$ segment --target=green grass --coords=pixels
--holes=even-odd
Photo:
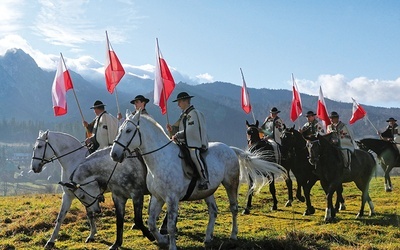
[[[347,209],[337,214],[337,221],[333,223],[327,223],[323,221],[325,210],[325,197],[319,183],[315,185],[312,191],[312,200],[317,212],[312,216],[302,216],[306,205],[296,200],[291,207],[284,207],[287,196],[286,188],[283,181],[277,182],[278,206],[278,211],[270,211],[271,197],[266,186],[253,200],[253,207],[251,215],[238,215],[239,230],[238,241],[229,240],[231,225],[231,215],[229,211],[227,197],[222,186],[215,194],[220,213],[215,224],[214,240],[206,249],[400,249],[400,177],[393,177],[394,192],[389,193],[385,192],[383,186],[383,178],[372,178],[370,189],[370,195],[374,203],[377,216],[355,220],[360,204],[360,193],[353,183],[344,184],[344,193]],[[6,197],[0,197],[0,249],[42,249],[52,232],[61,202],[61,194],[43,194],[41,195],[26,195]],[[90,234],[83,206],[75,200],[61,228],[59,239],[56,243],[56,249],[107,249],[115,241],[115,220],[113,206],[110,195],[106,194],[106,202],[102,204],[103,210],[102,216],[97,219],[98,231],[95,243],[85,243],[85,239]],[[204,201],[181,203],[178,224],[178,232],[177,244],[179,249],[205,249],[203,244],[208,214]],[[158,249],[154,242],[149,242],[139,231],[130,229],[133,219],[132,202],[128,201],[125,219],[124,241],[122,249]],[[241,185],[239,200],[240,212],[245,204],[246,187]],[[368,215],[369,209],[367,205],[364,213]],[[146,220],[147,203],[144,214]]]

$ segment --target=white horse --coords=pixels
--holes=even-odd
[[[95,209],[102,198],[102,193],[112,191],[113,185],[107,185],[111,180],[112,175],[110,173],[113,169],[114,163],[109,156],[110,147],[97,151],[86,158],[88,151],[76,138],[68,134],[60,132],[44,131],[40,131],[33,150],[33,155],[31,163],[31,169],[36,173],[41,172],[45,164],[53,161],[58,160],[62,167],[61,184],[70,182],[70,178],[81,162],[88,162],[83,165],[89,165],[93,163],[99,164],[99,170],[95,173],[100,173],[97,177],[98,182],[96,182],[98,194],[94,195],[95,201],[88,203],[80,196],[76,195],[72,190],[63,185],[62,205],[56,221],[56,225],[50,238],[46,243],[45,248],[53,248],[59,232],[62,223],[71,205],[73,199],[77,197],[81,197],[80,200],[86,208],[90,227],[90,234],[85,242],[92,242],[97,231],[94,219],[96,213],[99,209]],[[135,187],[126,186],[124,190],[131,189],[119,198],[114,198],[115,195],[118,196],[118,192],[113,193],[113,200],[116,207],[117,225],[123,224],[123,216],[125,209],[126,199],[132,198],[134,205],[135,218],[134,216],[135,227],[140,229],[151,240],[155,239],[148,233],[148,229],[143,224],[142,218],[143,200],[143,195],[148,193],[144,178],[147,172],[137,159],[131,158],[113,171],[118,176],[123,172],[131,172],[138,169],[136,177],[143,177],[137,179]],[[117,234],[115,243],[112,245],[117,247],[122,244],[122,227],[117,227]],[[100,166],[107,166],[108,170],[100,169]],[[88,194],[95,194],[91,190]]]
[[[183,168],[183,160],[179,157],[180,149],[176,144],[172,143],[160,125],[150,117],[138,112],[134,115],[130,115],[120,127],[119,132],[111,150],[111,156],[115,161],[122,162],[125,156],[125,151],[130,152],[138,147],[148,168],[147,185],[152,195],[149,210],[148,224],[160,247],[169,245],[169,249],[176,249],[176,225],[178,213],[178,203],[182,200],[194,200],[205,199],[209,213],[209,220],[206,232],[205,243],[211,242],[217,215],[217,206],[213,194],[221,183],[225,187],[230,203],[230,210],[232,214],[232,228],[230,238],[237,239],[238,229],[237,224],[238,204],[237,199],[240,177],[248,178],[250,176],[253,180],[256,187],[268,184],[267,178],[273,173],[278,176],[285,173],[280,165],[262,160],[240,149],[231,147],[219,142],[210,143],[208,151],[204,155],[209,175],[209,188],[205,190],[198,190],[195,178],[191,178],[186,175]],[[168,235],[161,235],[156,226],[156,220],[164,203],[167,203],[168,226]]]

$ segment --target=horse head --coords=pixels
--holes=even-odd
[[[54,150],[51,146],[48,141],[48,135],[49,131],[48,130],[46,131],[40,131],[33,148],[33,151],[31,163],[31,168],[34,172],[35,173],[40,173],[42,170],[44,165],[54,160],[55,154]]]
[[[69,189],[80,202],[85,206],[88,216],[95,216],[95,214],[99,214],[101,211],[100,202],[104,202],[105,200],[101,186],[96,180],[91,180],[85,181],[82,185],[72,180],[73,176],[72,174],[70,182],[59,182],[60,185]]]
[[[315,136],[317,137],[311,137],[307,138],[306,147],[308,151],[309,159],[309,163],[314,166],[318,164],[321,152],[320,135]]]
[[[260,138],[259,131],[259,127],[258,129],[259,123],[259,122],[257,119],[255,124],[250,124],[246,119],[247,132],[246,130],[247,136],[248,145],[250,146],[257,142],[261,140]]]
[[[140,146],[142,141],[141,137],[139,124],[140,122],[141,111],[140,109],[138,113],[137,111],[134,115],[130,114],[120,127],[118,134],[112,146],[110,154],[111,157],[114,161],[121,162],[124,160],[126,151],[131,154],[133,150],[134,150]]]

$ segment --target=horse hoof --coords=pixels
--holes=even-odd
[[[356,215],[356,219],[360,219],[364,216],[363,215],[362,213],[359,213]]]
[[[346,208],[345,204],[341,204],[339,208],[339,211],[343,211],[347,209]]]
[[[275,211],[278,210],[277,205],[273,205],[271,208],[271,211]]]
[[[244,215],[249,215],[250,213],[250,209],[246,208],[242,213]]]
[[[46,249],[50,249],[54,248],[55,244],[54,242],[47,242],[44,247]]]
[[[285,207],[291,207],[292,205],[292,200],[288,200],[285,205]]]
[[[306,210],[303,214],[303,216],[311,215],[315,213],[315,209],[312,205],[312,207],[306,209]]]
[[[385,191],[388,192],[392,192],[392,189],[390,188],[386,188]]]
[[[120,245],[116,244],[114,244],[108,248],[110,249],[108,250],[115,250],[119,249]]]
[[[93,238],[88,237],[85,242],[86,243],[90,243],[95,241],[95,239]]]
[[[300,196],[296,198],[301,202],[305,202],[305,197],[304,196]]]
[[[141,229],[134,223],[131,228],[131,230],[136,230]]]

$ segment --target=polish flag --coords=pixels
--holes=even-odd
[[[302,115],[302,105],[299,91],[298,90],[294,77],[292,73],[293,87],[293,92],[291,108],[290,115],[290,119],[291,119],[293,123],[298,117]]]
[[[112,48],[112,47],[109,41],[107,31],[106,34],[106,46],[107,46],[106,50],[107,56],[106,54],[105,75],[106,85],[107,89],[111,94],[113,93],[115,88],[125,74],[125,71],[116,54]]]
[[[317,106],[317,115],[320,120],[322,120],[323,124],[324,124],[325,128],[330,124],[331,124],[325,102],[321,86],[320,86],[318,103]]]
[[[175,87],[175,82],[166,62],[162,56],[161,52],[158,45],[158,39],[156,39],[156,56],[155,71],[154,94],[154,104],[160,107],[163,115],[167,113],[167,101]]]
[[[61,54],[59,63],[53,83],[52,88],[52,101],[53,105],[54,113],[55,116],[59,116],[63,115],[67,113],[67,109],[66,92],[71,89],[73,89],[73,86],[71,78],[68,70],[66,67],[62,54]]]
[[[242,108],[246,114],[250,113],[252,109],[252,107],[250,103],[250,100],[249,95],[247,91],[247,87],[246,84],[242,70],[243,69],[240,69],[241,71],[243,83],[241,91],[241,100]]]
[[[353,124],[354,123],[358,120],[364,118],[367,113],[366,112],[362,106],[360,105],[352,98],[353,102],[352,112],[352,116],[349,122],[349,124]]]

